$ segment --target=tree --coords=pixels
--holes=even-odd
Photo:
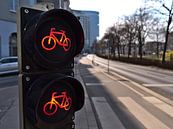
[[[159,3],[162,8],[158,9],[155,7],[153,7],[153,10],[157,12],[157,13],[167,17],[167,21],[165,21],[166,23],[166,28],[165,41],[163,53],[162,59],[162,63],[165,63],[165,55],[167,48],[168,40],[169,32],[170,34],[172,20],[173,14],[173,0],[172,0],[170,6],[171,4],[170,8],[167,3],[169,1],[165,0],[146,0],[146,3],[152,2],[157,3]]]
[[[129,58],[131,54],[132,44],[133,43],[135,42],[136,38],[136,30],[137,32],[136,28],[136,24],[137,26],[136,21],[134,15],[130,15],[132,16],[125,16],[124,19],[124,30],[125,32],[124,37],[127,42],[128,50],[128,58]]]
[[[154,39],[152,40],[156,41],[157,45],[156,48],[156,52],[157,58],[159,58],[159,54],[160,50],[159,51],[160,43],[161,42],[163,42],[163,40],[165,32],[165,28],[162,22],[157,18],[155,18],[152,24],[151,30],[150,30],[149,34],[149,38]]]
[[[147,37],[148,36],[151,25],[151,23],[153,19],[152,14],[150,12],[149,8],[144,7],[140,7],[142,8],[137,9],[136,13],[134,14],[136,18],[135,17],[137,25],[136,26],[137,37],[138,43],[139,55],[141,60],[142,60],[143,52],[143,46],[145,42],[145,40]]]

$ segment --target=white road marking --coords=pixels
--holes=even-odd
[[[148,93],[162,100],[163,101],[164,101],[169,104],[173,106],[173,101],[155,92],[151,90],[136,82],[132,81],[132,80],[118,74],[114,72],[110,72],[116,76],[125,80],[127,80],[135,86]],[[111,78],[115,80],[114,77],[109,75],[104,72],[102,72],[102,73]]]
[[[88,86],[94,86],[103,85],[103,83],[85,83],[87,87]]]
[[[121,129],[125,129],[125,128],[117,116],[109,105],[104,97],[92,97],[92,100],[98,116],[102,127],[102,129],[116,129],[114,128]]]
[[[15,85],[13,86],[11,86],[0,88],[0,91],[6,90],[14,88],[17,88],[19,86]]]
[[[147,87],[165,87],[163,86],[173,87],[173,84],[141,84]]]
[[[169,115],[169,116],[173,117],[173,107],[156,98],[154,97],[143,97],[145,100],[152,104],[156,107],[158,108]]]
[[[137,94],[142,97],[144,97],[144,94],[141,93],[128,85],[120,81],[117,81],[128,88]]]
[[[128,85],[121,81],[118,81],[119,83],[125,86],[137,94],[142,97],[146,96],[145,95],[136,90]],[[109,75],[106,73],[104,73],[105,75],[114,80],[117,81],[117,79],[116,79],[110,75]],[[127,78],[126,80],[128,81]]]
[[[134,101],[134,100],[129,97],[118,97],[118,98],[126,107],[141,123],[148,129],[171,129],[168,127],[158,119],[146,110],[141,106]]]

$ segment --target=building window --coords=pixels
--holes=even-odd
[[[15,32],[11,34],[9,38],[9,46],[10,56],[17,56],[17,33]]]
[[[16,0],[11,0],[10,11],[15,12],[16,12],[17,4]]]

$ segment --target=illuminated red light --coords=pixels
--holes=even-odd
[[[58,108],[60,108],[66,110],[66,111],[69,110],[72,104],[72,99],[69,97],[67,97],[67,93],[65,92],[61,92],[61,94],[59,95],[57,95],[57,92],[53,92],[52,95],[51,101],[47,102],[43,107],[43,111],[45,115],[51,116],[55,114],[57,112]],[[59,99],[60,101],[57,100]],[[60,102],[61,100],[61,104]]]
[[[48,51],[50,51],[54,49],[55,49],[56,45],[58,44],[58,45],[63,47],[64,51],[67,51],[65,52],[69,51],[69,50],[71,46],[71,41],[66,35],[64,30],[56,31],[55,32],[55,28],[51,28],[50,30],[50,34],[44,37],[41,42],[42,48]],[[59,39],[54,35],[60,35],[60,39]]]

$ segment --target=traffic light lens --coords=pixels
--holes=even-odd
[[[69,110],[72,104],[72,100],[71,98],[67,96],[67,92],[63,92],[59,95],[58,96],[57,92],[53,92],[52,95],[51,100],[46,103],[45,104],[43,107],[43,111],[45,115],[50,116],[55,115],[58,109],[58,108],[63,109],[67,111]]]
[[[72,59],[75,53],[76,47],[76,43],[72,29],[69,25],[70,24],[66,23],[64,19],[55,17],[56,16],[51,16],[53,17],[48,17],[48,18],[44,20],[42,19],[40,24],[37,25],[36,37],[35,49],[36,49],[40,60],[44,63],[44,61],[54,64],[63,64]]]
[[[75,95],[72,88],[67,82],[60,80],[54,80],[52,81],[46,85],[44,89],[45,89],[40,96],[40,100],[38,101],[38,105],[37,110],[38,118],[48,123],[53,123],[63,119],[70,113],[73,106],[73,102],[74,96]]]

